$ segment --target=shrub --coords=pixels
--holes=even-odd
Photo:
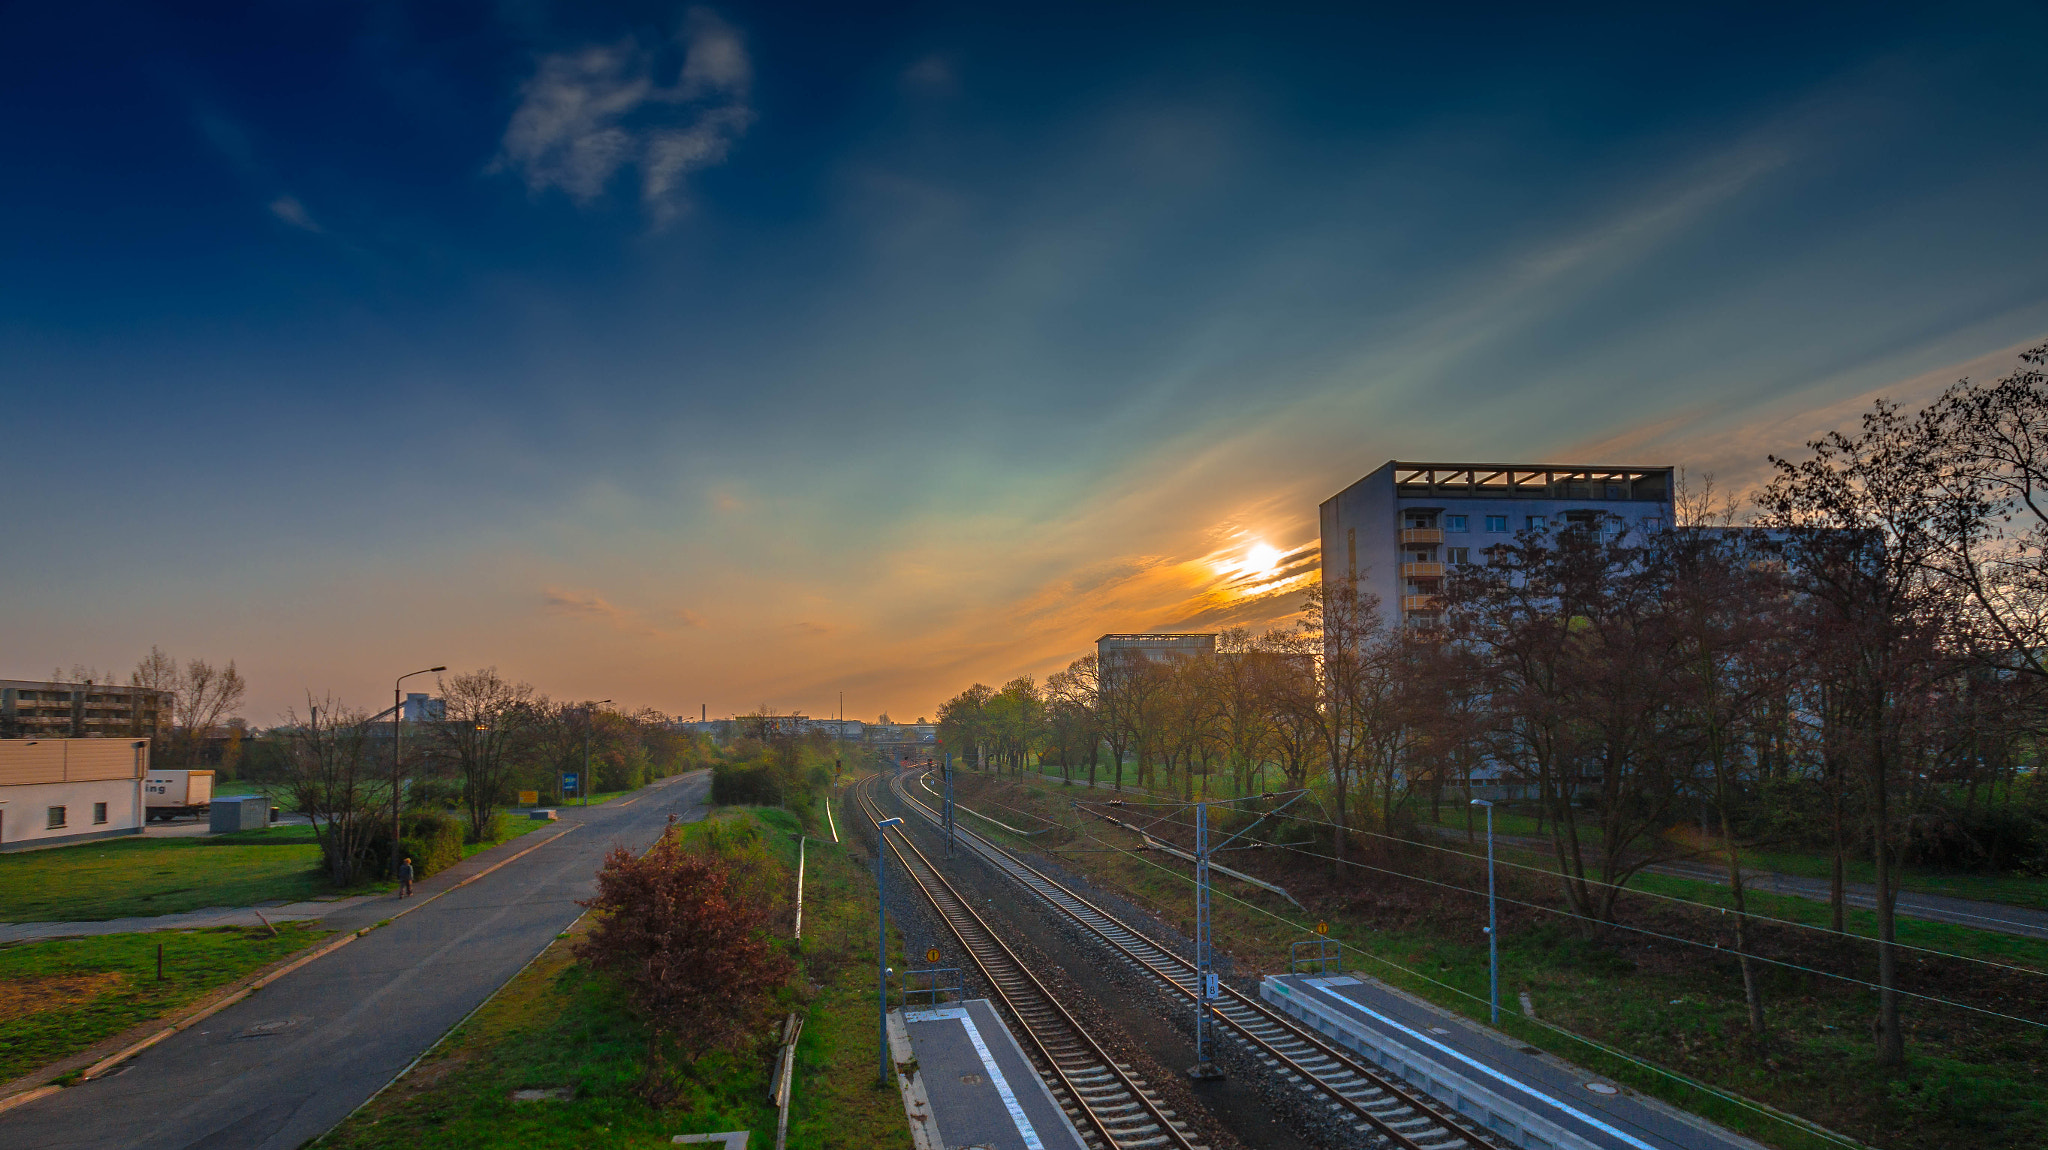
[[[771,999],[793,971],[792,962],[766,933],[767,910],[745,890],[746,880],[719,854],[681,849],[671,816],[671,827],[647,854],[637,857],[622,848],[612,851],[598,875],[598,896],[582,904],[599,912],[598,922],[574,951],[579,959],[619,980],[651,1030],[649,1069],[641,1091],[654,1105],[663,1105],[675,1095],[666,1078],[667,1049],[672,1047],[687,1061],[712,1050],[736,1048],[748,1034],[757,1033]]]
[[[425,878],[461,861],[464,839],[463,824],[453,816],[443,811],[424,809],[406,813],[402,820],[398,858],[412,858],[416,878]],[[388,821],[381,821],[371,833],[368,852],[374,865],[376,874],[387,876],[394,872]]]
[[[783,788],[779,772],[771,764],[760,762],[739,762],[714,766],[710,801],[722,805],[751,805],[774,806],[782,802]]]

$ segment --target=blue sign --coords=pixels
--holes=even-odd
[[[578,791],[579,777],[576,773],[564,773],[562,776],[562,785],[564,792]]]

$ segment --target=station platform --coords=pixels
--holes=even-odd
[[[887,1016],[891,1048],[915,1143],[920,1150],[1086,1150],[1084,1143],[990,1003],[985,998],[893,1011]]]
[[[1449,1014],[1373,980],[1346,975],[1323,976],[1292,974],[1269,976],[1260,983],[1260,996],[1340,1045],[1362,1055],[1427,1094],[1438,1104],[1467,1116],[1522,1150],[1764,1150],[1759,1143],[1529,1048],[1504,1035]]]

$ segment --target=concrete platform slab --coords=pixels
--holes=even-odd
[[[935,1144],[959,1150],[971,1147],[993,1150],[1085,1150],[1085,1144],[989,1001],[978,999],[901,1012],[930,1110]]]
[[[1428,1093],[1439,1103],[1476,1120],[1512,1144],[1530,1150],[1762,1150],[1756,1142],[1524,1046],[1505,1035],[1452,1016],[1371,980],[1348,976],[1269,975],[1261,984],[1261,997]]]

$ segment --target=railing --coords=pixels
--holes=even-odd
[[[1440,528],[1411,528],[1400,529],[1400,543],[1405,544],[1441,544],[1443,533]]]
[[[1432,579],[1441,578],[1444,574],[1444,564],[1437,561],[1410,561],[1400,564],[1400,574],[1405,579],[1427,578]]]
[[[1440,596],[1430,595],[1406,595],[1401,597],[1401,609],[1405,612],[1436,612],[1442,609],[1443,600]]]

